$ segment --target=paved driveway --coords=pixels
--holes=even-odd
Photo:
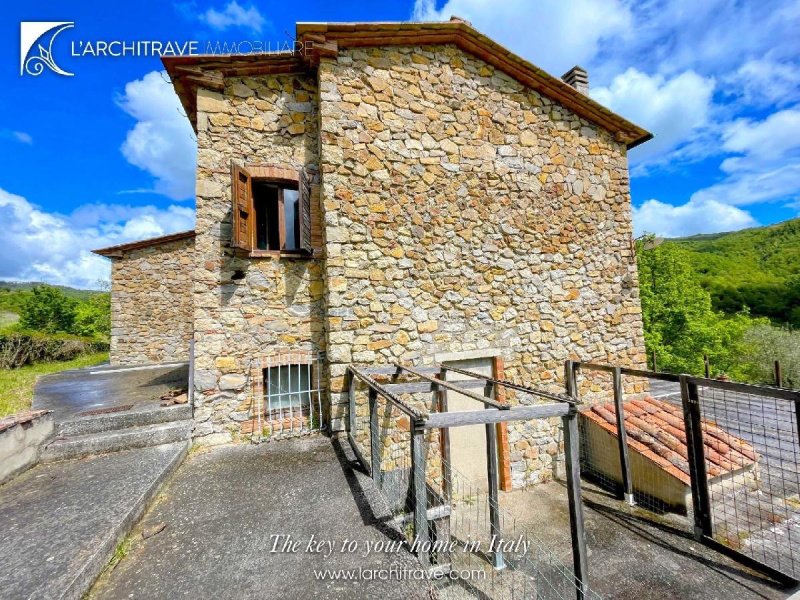
[[[87,411],[132,404],[137,407],[149,404],[157,406],[161,395],[170,389],[177,388],[186,388],[188,381],[188,363],[173,363],[172,364],[129,367],[102,366],[68,371],[40,377],[36,385],[33,406],[34,410],[45,409],[53,410],[56,421],[61,421]]]

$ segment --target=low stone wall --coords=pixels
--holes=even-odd
[[[10,416],[0,420],[0,484],[4,483],[37,463],[43,443],[54,433],[54,422],[51,411],[40,410],[38,411],[27,411]]]
[[[112,282],[111,299],[112,321],[110,359],[112,364],[126,365],[186,360],[193,327],[192,277],[194,248],[194,238],[187,238],[128,251],[112,258]]]

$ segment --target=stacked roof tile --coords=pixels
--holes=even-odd
[[[648,397],[623,403],[625,428],[629,448],[646,457],[659,467],[686,484],[690,485],[687,444],[682,409],[668,402]],[[750,444],[734,436],[710,421],[703,419],[703,439],[707,473],[710,479],[754,465],[759,457]],[[582,415],[616,437],[616,410],[613,402],[589,407]]]

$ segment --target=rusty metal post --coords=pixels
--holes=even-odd
[[[499,494],[499,468],[498,461],[496,423],[485,423],[486,438],[487,470],[488,485],[490,533],[491,539],[495,542],[499,541],[502,535],[500,523]],[[495,550],[491,555],[492,564],[495,570],[504,569],[506,565],[502,550]],[[487,381],[484,390],[484,396],[492,398],[494,393],[494,383]],[[486,409],[491,408],[487,404]]]
[[[588,589],[589,574],[588,569],[588,556],[585,535],[580,476],[580,471],[578,419],[577,409],[573,405],[568,415],[562,417],[564,434],[564,442],[566,469],[566,480],[569,510],[574,572],[577,588],[577,600],[583,600]]]
[[[694,518],[694,533],[697,540],[712,536],[711,510],[709,489],[703,442],[702,421],[697,384],[688,380],[688,376],[681,374],[680,379],[681,394],[683,407],[684,423],[686,434]]]
[[[616,416],[618,448],[620,463],[622,484],[623,498],[625,502],[632,506],[635,504],[634,498],[626,432],[624,418],[622,376],[620,367],[614,367],[613,374],[613,392]]]
[[[443,483],[443,493],[444,499],[449,503],[452,499],[452,473],[449,428],[442,428],[440,431],[440,439],[442,459]],[[448,412],[448,392],[446,388],[439,387],[438,392],[438,411],[444,413]],[[446,369],[442,368],[437,378],[442,380],[446,380]]]
[[[417,547],[417,556],[426,568],[430,563],[430,537],[428,529],[427,512],[426,467],[426,457],[424,440],[425,430],[423,424],[414,420],[411,427],[411,474],[414,530]]]

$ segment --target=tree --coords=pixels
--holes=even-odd
[[[703,356],[708,355],[713,371],[718,374],[723,372],[735,378],[744,376],[740,357],[745,353],[744,333],[755,322],[744,312],[728,317],[713,310],[710,293],[701,287],[684,249],[674,244],[667,243],[656,245],[653,236],[648,236],[637,242],[637,256],[645,338],[648,356],[655,350],[659,368],[667,371],[702,374],[704,369]]]
[[[110,335],[111,320],[110,311],[110,294],[106,292],[92,295],[87,301],[77,305],[74,324],[71,332],[81,336],[107,340]]]
[[[19,323],[22,328],[41,331],[49,333],[72,333],[76,315],[76,301],[67,297],[60,289],[50,286],[43,285],[33,288],[31,295],[26,298],[22,306]]]
[[[786,327],[781,328],[765,324],[760,324],[747,331],[746,338],[748,349],[747,362],[750,369],[750,380],[762,383],[773,384],[775,379],[774,374],[774,363],[777,359],[781,365],[784,388],[800,389],[800,332],[791,331]]]

